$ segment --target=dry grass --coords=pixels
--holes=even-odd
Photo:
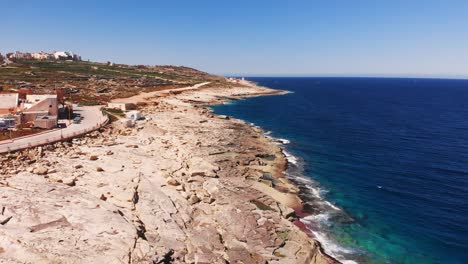
[[[217,83],[224,82],[224,78],[212,75],[186,67],[166,66],[143,66],[117,65],[109,65],[101,63],[87,62],[57,61],[41,61],[30,60],[26,61],[19,61],[6,67],[0,68],[0,90],[7,92],[15,92],[22,88],[32,89],[34,93],[53,93],[56,88],[64,88],[66,92],[66,99],[74,103],[91,104],[102,104],[116,98],[130,97],[143,92],[150,92],[187,86],[202,82],[208,81]]]

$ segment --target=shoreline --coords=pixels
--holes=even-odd
[[[286,163],[281,165],[282,169],[279,175],[274,176],[280,179],[283,179],[288,188],[292,189],[295,193],[294,195],[297,202],[296,204],[290,207],[294,210],[294,214],[298,217],[293,222],[295,226],[296,226],[310,238],[314,240],[317,244],[320,252],[325,256],[325,258],[334,263],[341,263],[339,260],[327,253],[321,242],[316,239],[316,236],[312,230],[301,220],[313,214],[304,211],[304,202],[300,196],[300,192],[299,187],[295,181],[287,175],[289,168],[292,164],[296,165],[289,160],[290,157],[295,158],[292,154],[288,158],[288,153],[285,146],[291,142],[288,139],[276,138],[269,135],[271,131],[266,132],[263,128],[252,123],[250,123],[245,120],[235,118],[237,119],[255,130],[262,136],[268,140],[268,144],[278,145],[283,159]],[[252,96],[241,96],[233,100],[241,100],[251,98],[257,96],[271,96],[278,95],[278,96],[287,94],[292,92],[285,90],[279,90],[260,86],[256,83],[248,80],[243,80],[243,84],[248,86],[265,88],[273,91],[270,93],[262,93]],[[211,104],[212,105],[216,105],[221,103]],[[232,97],[227,99],[232,100]]]
[[[336,256],[335,254],[346,252],[350,254],[349,249],[342,246],[324,235],[323,231],[317,230],[307,224],[307,218],[315,215],[305,207],[307,202],[314,202],[313,199],[308,199],[304,189],[311,188],[318,188],[317,186],[313,187],[304,181],[313,181],[306,178],[303,174],[302,169],[299,169],[299,163],[303,162],[297,157],[291,154],[287,148],[287,146],[290,142],[290,140],[271,136],[272,131],[266,131],[261,127],[253,123],[249,123],[239,118],[240,121],[244,122],[253,128],[261,131],[261,134],[268,139],[270,144],[278,145],[286,162],[282,177],[286,179],[289,185],[293,188],[297,189],[297,196],[301,201],[301,205],[293,209],[297,218],[293,222],[297,227],[311,238],[318,242],[318,244],[322,253],[337,263],[358,263],[354,260],[348,259],[347,256]],[[322,197],[320,197],[321,201],[326,203],[326,205],[341,213],[341,209],[333,205]],[[291,169],[300,170],[300,175],[291,175]],[[328,245],[338,251],[334,252],[330,249],[331,253],[327,253]],[[367,260],[361,259],[359,262],[367,263]],[[320,241],[319,237],[325,240],[324,242]],[[329,210],[324,213],[328,214]]]
[[[299,165],[301,162],[297,157],[288,152],[287,146],[291,140],[271,136],[272,131],[267,131],[256,124],[247,122],[246,120],[238,119],[259,132],[264,137],[268,139],[268,144],[273,144],[278,145],[286,162],[279,177],[285,179],[290,189],[294,189],[298,200],[300,201],[298,205],[293,207],[297,219],[293,222],[297,227],[311,238],[318,242],[322,253],[337,263],[342,263],[339,261],[344,261],[344,263],[358,263],[354,260],[347,259],[351,253],[351,249],[346,248],[339,244],[322,231],[317,230],[313,227],[309,226],[307,217],[313,217],[314,215],[310,210],[305,208],[307,202],[312,202],[318,198],[320,203],[325,203],[325,207],[330,207],[325,210],[322,204],[320,215],[330,213],[330,209],[337,212],[343,213],[342,210],[326,200],[319,194],[320,190],[314,190],[314,194],[308,194],[314,196],[313,200],[305,197],[304,189],[314,188],[321,188],[312,180],[308,179],[303,175],[303,171],[299,167],[304,165]],[[291,91],[271,89],[276,92],[269,94],[263,94],[263,96],[291,94]],[[290,172],[291,167],[295,167],[295,170],[300,170],[298,175],[291,175]],[[324,246],[322,242],[318,240],[320,236],[324,243],[332,248],[330,253],[326,253],[328,247]],[[257,83],[246,80],[243,82],[253,86],[261,87]],[[360,259],[359,262],[368,263],[368,260]],[[247,99],[251,97],[242,97],[234,100],[243,99]],[[314,182],[313,186],[309,185]],[[264,87],[270,90],[271,88]]]
[[[290,143],[289,139],[273,137],[271,135],[274,131],[267,131],[256,124],[248,122],[242,119],[238,119],[256,130],[269,140],[269,144],[273,144],[278,145],[285,160],[286,164],[280,177],[286,180],[291,189],[295,189],[298,200],[300,200],[300,205],[293,207],[297,218],[293,223],[312,239],[316,240],[320,246],[323,254],[337,262],[350,263],[371,263],[366,258],[359,258],[359,260],[355,260],[352,251],[354,249],[347,248],[341,245],[328,236],[327,231],[318,229],[317,222],[311,227],[308,218],[316,216],[311,211],[319,210],[319,216],[331,214],[340,214],[342,218],[351,219],[343,211],[322,197],[320,193],[321,188],[319,183],[304,176],[302,165],[297,163],[304,163],[299,156],[299,158],[290,153],[286,146]],[[279,93],[266,95],[281,95],[290,93],[291,91],[275,90]],[[308,202],[315,204],[310,208],[305,208]],[[294,168],[294,175],[291,175],[290,168]],[[259,85],[249,81],[245,81],[251,83],[254,87]],[[328,245],[330,248],[330,253],[327,253]],[[309,193],[312,187],[314,193]]]
[[[230,98],[245,98],[255,96],[280,94],[285,92],[251,85],[245,87],[184,89],[179,93],[155,93],[152,98],[144,97],[146,105],[141,108],[147,118],[132,128],[119,127],[118,122],[80,139],[25,151],[1,157],[3,171],[0,175],[0,187],[5,188],[4,215],[12,217],[6,225],[8,229],[0,241],[3,257],[16,261],[36,258],[45,263],[53,259],[67,263],[73,256],[83,262],[104,261],[112,263],[117,259],[135,263],[168,257],[179,263],[224,263],[227,259],[231,262],[257,263],[265,261],[272,263],[339,263],[324,252],[320,244],[290,222],[295,220],[293,209],[302,209],[302,202],[298,196],[298,189],[283,175],[287,165],[283,151],[263,135],[263,131],[252,128],[244,121],[216,115],[209,112],[206,105],[219,104]],[[38,243],[37,248],[46,247],[41,241],[50,241],[57,237],[65,237],[54,247],[39,252],[29,247],[29,243]],[[22,232],[26,226],[46,228],[48,232]],[[26,202],[40,218],[34,218],[30,211],[17,211]],[[12,237],[21,237],[22,245],[15,242]],[[79,254],[73,246],[77,242],[80,246]],[[66,205],[73,200],[73,209]],[[95,204],[90,209],[84,204]],[[98,247],[103,243],[107,244],[105,248]],[[22,186],[29,186],[27,193]],[[59,199],[66,194],[67,200]]]
[[[299,218],[293,222],[297,226],[311,238],[318,241],[324,253],[338,262],[354,264],[359,263],[371,263],[368,259],[361,257],[356,258],[354,254],[353,249],[345,247],[329,236],[328,230],[321,229],[322,222],[328,223],[328,217],[337,217],[350,220],[352,219],[341,209],[322,197],[321,192],[323,190],[319,183],[311,179],[304,175],[304,167],[305,161],[301,158],[290,153],[288,147],[290,140],[271,136],[272,130],[264,133],[266,137],[271,139],[273,143],[279,145],[289,165],[285,171],[286,177],[292,185],[299,189],[298,194],[303,203],[301,208],[294,211]],[[250,124],[256,127],[260,127],[254,124]],[[307,218],[312,218],[312,221]]]

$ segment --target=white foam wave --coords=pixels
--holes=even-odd
[[[259,127],[254,123],[250,123],[249,125],[254,128],[261,128]]]
[[[264,136],[272,141],[272,143],[276,144],[277,145],[285,145],[290,144],[290,140],[281,138],[276,138],[272,136],[271,137],[272,131],[266,131],[265,133],[264,131]],[[251,123],[249,124],[254,127],[261,128],[254,125],[256,124]]]
[[[358,264],[358,262],[351,260],[340,260],[342,264]]]
[[[290,144],[290,141],[286,139],[284,139],[278,138],[277,141],[284,145],[289,144]]]
[[[314,235],[317,240],[322,244],[327,253],[339,260],[345,264],[358,264],[354,261],[345,259],[342,254],[353,254],[353,250],[339,245],[330,239],[324,232],[320,232],[310,227],[318,225],[325,225],[329,226],[333,211],[329,210],[326,212],[315,215],[300,219]],[[314,201],[317,202],[322,203],[335,210],[340,212],[340,208],[325,200],[323,197],[327,192],[327,190],[321,189],[312,179],[298,175],[289,175],[294,177],[294,180],[302,183],[305,188],[316,198],[321,201]],[[290,140],[271,137],[272,131],[266,131],[264,136],[272,140],[273,143],[280,145],[290,144]],[[283,148],[282,150],[288,162],[296,166],[300,166],[298,158],[287,151]],[[250,126],[261,129],[256,124],[250,123]]]
[[[319,199],[323,199],[321,193],[321,189],[319,188],[308,185],[306,185],[306,188],[311,192],[313,196]]]
[[[298,164],[298,161],[297,157],[294,156],[288,152],[284,150],[283,151],[284,155],[285,155],[288,162],[293,164],[296,165]]]
[[[301,182],[308,185],[305,186],[308,188],[312,188],[311,185],[313,183],[312,180],[309,179],[304,177],[297,177],[293,179],[296,181],[297,181]]]
[[[294,178],[294,180],[298,182],[307,183],[308,181],[307,179],[300,177],[294,175],[297,175],[295,174],[287,173],[287,175],[292,176],[296,176]]]
[[[312,181],[303,177],[297,177],[293,179],[296,181],[302,182],[304,187],[316,198],[320,200],[322,200],[330,206],[330,207],[338,209],[337,207],[327,201],[324,200],[323,195],[327,194],[327,190],[321,188],[316,186]]]
[[[341,260],[343,258],[342,256],[343,252],[345,254],[351,254],[355,252],[351,249],[346,248],[339,245],[334,242],[328,238],[326,234],[321,232],[316,231],[312,231],[312,232],[317,240],[321,243],[326,250],[327,253]]]
[[[336,206],[328,201],[325,201],[326,204],[335,210],[340,211],[341,209]]]
[[[316,240],[317,240],[321,243],[327,254],[332,256],[339,260],[343,263],[350,264],[357,264],[357,262],[352,260],[348,260],[343,257],[343,254],[352,254],[356,252],[352,249],[350,249],[339,245],[330,239],[325,233],[315,230],[310,229],[314,236]],[[299,220],[306,225],[310,225],[314,223],[321,222],[327,222],[330,216],[330,215],[326,213],[324,214],[315,215],[306,217]]]
[[[304,222],[313,223],[315,223],[329,225],[329,220],[331,216],[329,213],[322,213],[320,214],[307,216],[303,218]]]

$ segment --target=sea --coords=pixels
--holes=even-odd
[[[289,162],[287,177],[299,186],[308,216],[301,219],[323,246],[328,254],[345,263],[468,263],[468,80],[389,78],[260,78],[247,78],[263,86],[290,91],[290,94],[258,97],[234,101],[212,107],[216,113],[235,117],[262,128],[267,136],[279,139]]]

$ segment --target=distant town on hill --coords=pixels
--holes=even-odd
[[[27,59],[32,60],[30,59],[37,60],[66,60],[81,61],[81,56],[67,51],[63,51],[43,52],[45,51],[37,52],[23,52],[18,51],[14,52],[7,53],[4,57],[0,52],[0,63],[4,63],[6,59],[7,60],[22,60]]]

